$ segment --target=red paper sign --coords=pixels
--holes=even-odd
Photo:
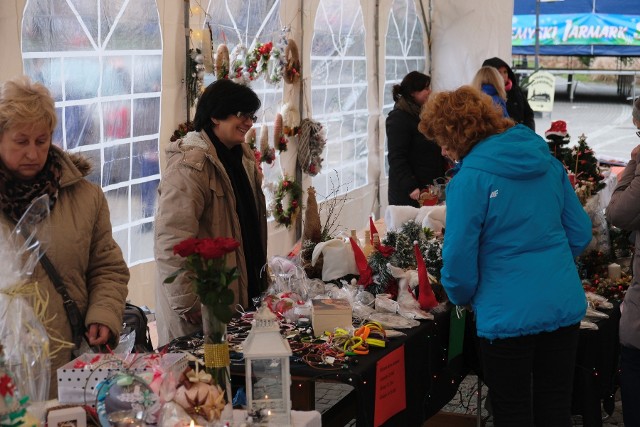
[[[374,425],[377,427],[381,425],[394,415],[406,409],[406,400],[404,352],[404,346],[401,346],[377,362],[376,371],[376,379],[375,402]]]

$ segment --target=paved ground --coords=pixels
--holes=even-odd
[[[567,129],[571,137],[570,145],[577,142],[579,136],[584,133],[587,137],[587,142],[599,159],[615,159],[627,161],[631,151],[640,141],[636,134],[631,118],[632,102],[616,94],[616,84],[589,83],[578,82],[573,102],[569,101],[565,79],[557,79],[554,108],[552,112],[536,118],[536,132],[543,136],[545,131],[549,129],[551,121],[558,120],[563,120],[567,122]]]

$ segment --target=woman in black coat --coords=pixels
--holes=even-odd
[[[386,132],[388,144],[389,180],[388,201],[389,205],[408,205],[418,207],[418,201],[421,190],[434,183],[434,179],[444,176],[448,163],[441,153],[440,147],[434,142],[427,140],[418,130],[419,116],[422,106],[427,100],[431,92],[430,85],[431,80],[429,76],[416,71],[412,71],[404,77],[401,83],[393,86],[393,99],[396,103],[386,119]]]
[[[506,104],[509,117],[535,131],[534,113],[527,100],[526,94],[522,91],[517,82],[515,74],[507,63],[498,57],[494,57],[488,59],[483,62],[482,66],[490,66],[497,69],[504,79],[507,96]]]

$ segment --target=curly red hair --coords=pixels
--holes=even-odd
[[[446,91],[431,95],[429,100],[422,110],[420,116],[419,131],[445,149],[457,159],[461,159],[480,141],[492,135],[501,133],[515,125],[513,120],[502,117],[502,113],[495,105],[491,97],[470,86],[463,86],[454,91]]]

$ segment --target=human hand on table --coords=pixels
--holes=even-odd
[[[90,346],[101,345],[107,344],[111,336],[111,332],[108,326],[100,323],[91,323],[85,333],[87,341]]]

